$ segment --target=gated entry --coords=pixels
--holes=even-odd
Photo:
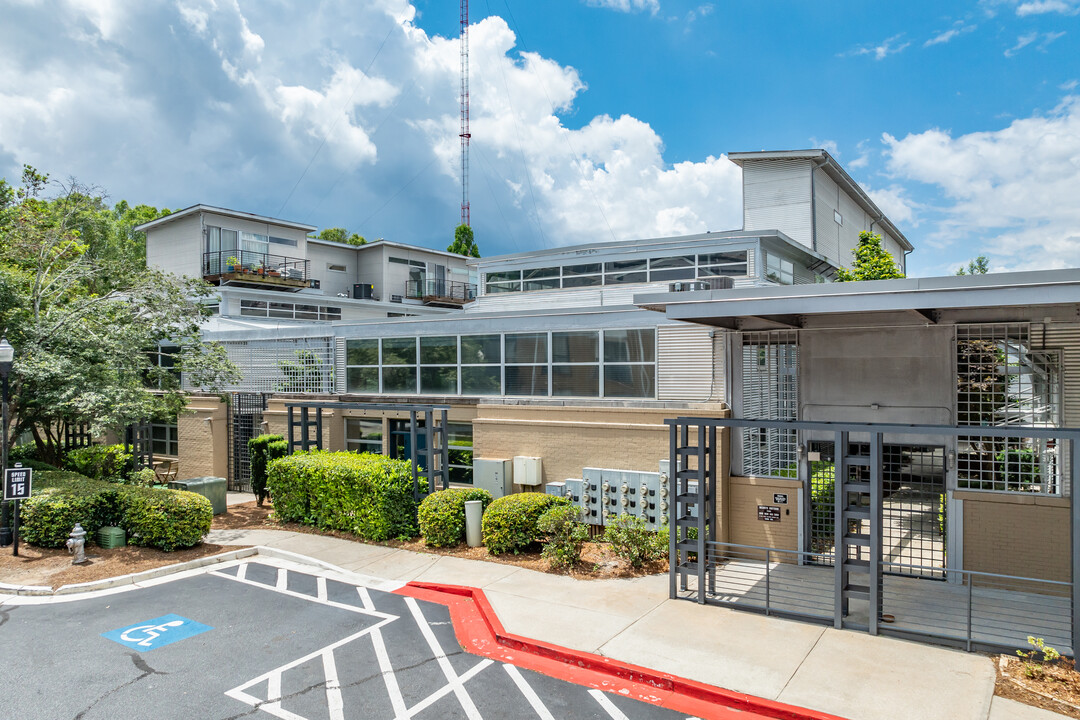
[[[263,413],[266,407],[266,399],[262,393],[233,393],[231,399],[231,411],[228,424],[229,440],[229,470],[228,489],[234,491],[251,492],[251,474],[248,441],[262,433]]]
[[[882,444],[882,560],[885,573],[944,580],[946,574],[946,513],[945,450],[943,446],[900,444]],[[807,543],[810,563],[832,566],[834,562],[835,528],[835,441],[810,442],[807,463],[809,468],[807,517],[809,530]],[[870,457],[869,443],[849,443],[848,456]],[[863,483],[869,479],[868,468],[860,466],[854,471]]]

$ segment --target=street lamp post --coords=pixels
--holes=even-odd
[[[2,377],[2,445],[0,445],[0,475],[6,470],[8,463],[8,408],[9,390],[8,377],[13,366],[14,356],[14,349],[5,338],[0,339],[0,377]],[[13,543],[13,536],[10,524],[10,502],[4,499],[0,508],[0,547],[5,547]]]

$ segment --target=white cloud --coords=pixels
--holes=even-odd
[[[916,228],[919,224],[919,218],[916,212],[918,205],[908,197],[905,189],[899,185],[894,184],[884,188],[874,188],[864,182],[862,186],[874,202],[894,224],[904,225],[908,224]]]
[[[1080,10],[1080,5],[1074,0],[1034,0],[1020,3],[1017,7],[1016,14],[1021,17],[1029,15],[1033,15],[1051,13],[1070,14],[1077,14]]]
[[[944,244],[966,240],[976,241],[980,253],[991,254],[1013,269],[1080,267],[1080,205],[1075,200],[1080,181],[1080,98],[1068,97],[1050,114],[1017,120],[1002,129],[952,137],[947,131],[936,129],[898,139],[884,134],[888,167],[896,178],[934,185],[953,203],[936,211],[938,230],[927,239]]]
[[[1068,92],[1073,90],[1077,88],[1080,83],[1077,79],[1074,79],[1063,83],[1058,86],[1060,90]]]
[[[113,40],[104,44],[74,31],[87,23],[86,16],[54,18],[47,7],[40,9],[40,24],[61,23],[56,32],[80,37],[33,63],[0,42],[0,175],[15,179],[22,161],[62,176],[71,174],[109,189],[114,198],[174,207],[206,202],[328,226],[345,226],[364,235],[443,247],[457,219],[459,198],[458,38],[430,36],[411,22],[416,10],[406,0],[328,1],[314,14],[307,7],[226,0],[179,0],[173,4],[126,6],[128,14],[112,17]],[[722,156],[671,164],[665,161],[663,140],[649,124],[631,116],[575,118],[576,102],[587,86],[577,70],[535,53],[518,52],[515,35],[501,18],[490,16],[471,27],[472,162],[471,181],[474,226],[485,254],[539,246],[737,228],[741,222],[741,173]],[[636,0],[626,6],[647,10],[659,4]]]
[[[900,42],[903,35],[902,33],[888,38],[878,45],[859,46],[841,55],[852,55],[856,56],[869,55],[873,55],[875,60],[881,60],[890,55],[899,53],[911,45],[910,41]]]
[[[947,43],[956,37],[960,35],[972,32],[976,29],[977,25],[965,25],[961,22],[952,28],[936,35],[925,42],[923,46],[928,47],[935,45]]]
[[[586,0],[586,4],[590,6],[604,8],[627,13],[647,11],[654,15],[660,10],[659,0]]]
[[[835,157],[839,158],[840,154],[838,149],[838,145],[835,141],[826,139],[819,139],[815,137],[811,137],[810,142],[813,147],[823,149],[825,150]]]
[[[1009,49],[1005,50],[1004,55],[1007,57],[1012,57],[1018,52],[1032,43],[1038,38],[1039,33],[1035,32],[1031,32],[1017,38],[1017,43]]]

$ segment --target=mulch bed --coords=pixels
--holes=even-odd
[[[544,572],[569,575],[581,579],[628,578],[667,572],[668,566],[666,558],[649,563],[638,571],[630,568],[628,563],[615,555],[607,543],[589,542],[584,545],[581,564],[570,570],[555,570],[550,567],[549,561],[541,557],[539,550],[517,554],[490,555],[485,547],[470,548],[464,545],[452,548],[433,548],[426,546],[421,538],[407,541],[394,540],[377,543],[363,540],[352,533],[337,531],[324,531],[309,526],[292,523],[277,523],[272,516],[272,506],[268,503],[259,508],[255,502],[230,506],[226,514],[215,516],[212,529],[230,529],[251,528],[274,529],[322,535],[421,552],[508,564]]]
[[[1025,670],[1025,664],[1016,656],[996,655],[991,657],[998,669],[994,694],[1069,717],[1080,719],[1080,673],[1076,670],[1074,661],[1065,659],[1043,665],[1034,677],[1029,677]]]
[[[47,549],[20,543],[18,557],[14,556],[12,547],[0,548],[0,582],[18,585],[32,585],[58,587],[68,584],[84,583],[147,570],[233,550],[240,547],[205,544],[168,553],[157,549],[129,546],[121,548],[103,549],[93,545],[86,547],[87,564],[72,565],[72,557],[65,548]]]

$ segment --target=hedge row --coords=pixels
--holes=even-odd
[[[348,531],[368,539],[412,538],[418,533],[417,503],[413,496],[410,462],[375,454],[344,452],[313,451],[305,453],[297,453],[269,462],[267,476],[268,488],[273,499],[275,515],[283,522],[297,522],[328,530]],[[422,491],[426,492],[426,482],[421,482]]]
[[[435,547],[446,547],[456,545],[465,540],[465,501],[481,501],[485,510],[492,501],[492,496],[487,490],[476,488],[461,489],[452,488],[435,492],[422,501],[419,508],[419,527],[427,545]]]
[[[494,500],[483,515],[482,526],[483,543],[491,554],[499,554],[509,552],[518,552],[543,539],[544,535],[538,527],[539,518],[551,507],[570,504],[566,498],[542,493],[520,493],[505,496]]]
[[[63,547],[76,523],[80,523],[92,540],[100,527],[110,525],[122,527],[127,531],[128,543],[170,551],[199,544],[210,529],[213,513],[211,503],[204,497],[192,492],[127,486],[91,479],[74,472],[53,471],[35,473],[33,496],[22,503],[20,537],[26,542],[43,547]]]

